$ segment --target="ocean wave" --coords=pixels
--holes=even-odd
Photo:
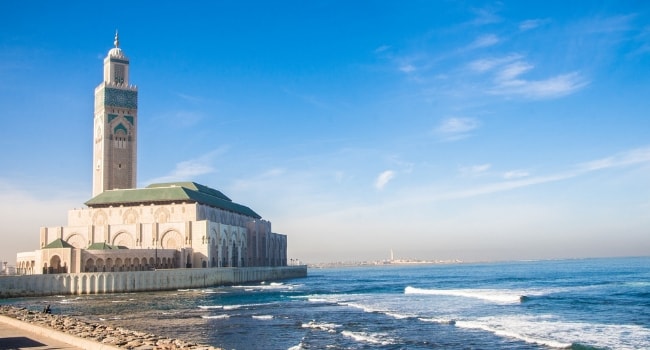
[[[480,299],[486,301],[503,304],[516,304],[528,299],[532,295],[539,295],[539,293],[531,292],[525,294],[521,291],[490,289],[426,289],[407,286],[404,291],[405,294],[435,295],[442,296],[450,296]]]
[[[253,315],[252,317],[253,319],[262,320],[270,320],[274,318],[274,316],[272,315]]]
[[[407,314],[403,314],[395,312],[387,311],[386,312],[382,312],[386,315],[393,318],[398,319],[405,319],[415,317],[415,315]]]
[[[336,328],[342,327],[342,325],[331,323],[323,323],[312,321],[308,322],[310,323],[304,323],[302,324],[302,328],[307,328],[320,330],[325,331],[330,333],[334,333],[336,332]]]
[[[225,310],[235,310],[244,308],[248,308],[266,305],[271,305],[275,303],[258,303],[256,304],[240,304],[228,305],[224,305],[221,307]]]
[[[381,345],[390,345],[395,343],[395,340],[382,333],[377,333],[355,332],[345,330],[340,333],[344,336],[350,338],[358,342],[368,343],[372,344]]]
[[[223,314],[221,315],[202,315],[201,317],[205,319],[228,319],[230,316],[227,314]]]
[[[543,315],[539,316],[493,316],[480,318],[473,320],[460,320],[455,323],[456,327],[470,329],[480,329],[502,337],[518,339],[529,343],[538,344],[554,348],[600,348],[623,349],[636,349],[647,348],[647,339],[650,339],[650,329],[635,325],[614,325],[579,322],[569,322],[550,315]]]
[[[337,304],[343,306],[347,306],[355,308],[360,309],[367,313],[384,313],[389,311],[389,310],[377,308],[357,303],[350,302],[346,302],[340,301],[342,302],[337,302]]]
[[[198,308],[206,310],[207,309],[222,309],[224,308],[223,305],[199,305]]]
[[[278,282],[273,282],[269,284],[263,282],[258,285],[240,285],[232,286],[232,288],[240,289],[244,289],[245,291],[266,290],[290,290],[294,289],[298,285],[286,284]]]
[[[418,318],[420,321],[434,323],[440,324],[455,325],[456,321],[454,319],[436,318]]]

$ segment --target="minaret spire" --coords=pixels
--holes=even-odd
[[[114,41],[115,48],[119,48],[119,36],[117,28],[116,31]]]

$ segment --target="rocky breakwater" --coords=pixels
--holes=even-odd
[[[199,344],[178,339],[173,339],[142,332],[128,330],[122,328],[79,320],[69,316],[49,314],[41,312],[35,312],[26,309],[3,305],[0,308],[0,315],[12,318],[29,324],[46,328],[65,333],[69,335],[122,349],[145,350],[176,350],[180,349],[199,350],[219,350],[219,348]]]

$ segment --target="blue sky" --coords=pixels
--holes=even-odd
[[[122,48],[131,61],[130,82],[139,87],[138,186],[143,187],[153,182],[191,180],[216,188],[270,220],[275,231],[289,235],[289,257],[309,262],[387,259],[391,248],[399,258],[488,260],[650,255],[650,6],[644,1],[469,1],[308,1],[232,1],[180,3],[161,1],[154,6],[146,2],[24,2],[4,2],[0,34],[0,104],[3,113],[0,134],[0,209],[4,214],[0,258],[13,262],[16,252],[37,249],[39,227],[65,225],[68,209],[80,207],[91,197],[93,90],[102,80],[102,64],[118,28]]]

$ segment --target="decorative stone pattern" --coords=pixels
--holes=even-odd
[[[137,91],[120,89],[114,88],[110,88],[106,87],[104,94],[104,102],[106,106],[121,107],[119,108],[137,109]]]
[[[26,309],[2,305],[0,308],[0,315],[6,316],[20,321],[65,333],[76,337],[85,339],[123,349],[144,350],[172,350],[181,349],[204,350],[218,350],[220,349],[212,346],[199,344],[189,341],[159,336],[153,334],[129,330],[119,327],[115,327],[108,325],[84,321],[68,316],[49,314],[31,311]]]

